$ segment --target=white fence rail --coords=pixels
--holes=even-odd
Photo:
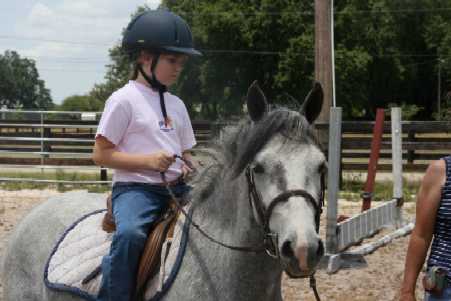
[[[338,238],[338,250],[342,251],[353,245],[360,242],[364,239],[373,235],[386,226],[394,224],[394,222],[397,216],[397,200],[391,200],[386,203],[370,209],[348,219],[342,222],[337,224]]]
[[[99,173],[101,181],[53,180],[30,178],[20,178],[4,176],[0,178],[0,182],[25,182],[48,183],[77,184],[108,184],[107,176],[108,168],[96,166],[89,162],[94,142],[93,134],[97,127],[97,122],[102,112],[77,112],[47,111],[25,111],[0,109],[0,166],[5,173],[27,170],[36,171],[64,170]],[[52,137],[52,130],[59,132],[57,137]],[[70,137],[72,133],[79,137]],[[80,164],[68,162],[77,162],[79,159]],[[67,133],[67,137],[61,137]]]
[[[97,125],[102,112],[73,112],[51,111],[25,111],[0,109],[0,166],[3,172],[22,170],[65,170],[100,173],[100,181],[71,181],[75,184],[110,183],[107,179],[108,169],[94,165],[91,159]],[[213,133],[217,129],[215,124],[203,121],[193,122],[196,138],[201,146],[210,140]],[[54,183],[68,183],[68,181],[60,180],[52,180],[30,179],[7,177],[0,177],[0,182],[12,181]]]

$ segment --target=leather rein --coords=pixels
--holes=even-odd
[[[257,253],[266,252],[271,258],[280,259],[280,253],[278,247],[278,235],[270,230],[269,222],[274,209],[279,204],[287,202],[291,196],[300,196],[313,206],[315,213],[315,227],[317,234],[319,231],[321,211],[324,204],[325,180],[324,174],[321,175],[321,188],[320,197],[318,203],[313,196],[305,190],[299,189],[285,191],[276,196],[270,203],[267,209],[262,200],[261,196],[256,187],[254,179],[254,172],[248,164],[245,172],[248,185],[248,190],[249,194],[248,198],[251,209],[255,208],[258,216],[258,223],[261,227],[264,233],[263,245],[259,246],[237,246],[222,242],[216,239],[203,230],[197,223],[193,221],[191,217],[179,202],[166,179],[165,172],[160,172],[161,178],[173,201],[177,208],[184,215],[188,222],[206,238],[212,242],[228,249],[244,252]],[[310,286],[314,292],[316,300],[320,301],[316,286],[316,281],[313,273],[312,275],[298,278],[303,278],[310,277]],[[174,154],[174,158],[182,160],[188,167],[192,167],[191,163],[186,160],[182,157]]]

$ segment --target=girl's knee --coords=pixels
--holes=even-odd
[[[117,231],[116,235],[116,239],[120,241],[125,242],[141,245],[145,243],[147,239],[147,234],[139,227],[132,224],[131,224],[124,227],[120,227]]]

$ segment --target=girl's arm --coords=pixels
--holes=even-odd
[[[411,235],[407,252],[405,265],[404,278],[402,285],[400,300],[405,301],[415,300],[415,289],[418,276],[424,263],[434,230],[436,216],[441,197],[441,189],[445,182],[446,178],[446,164],[444,160],[439,160],[431,163],[428,168],[424,176],[417,196],[416,213],[416,219],[415,226]]]
[[[96,137],[92,159],[97,164],[95,165],[104,166],[109,168],[130,170],[149,169],[162,172],[166,171],[175,160],[173,156],[165,151],[160,151],[150,154],[130,154],[118,151],[117,150],[115,145],[106,138],[100,135]]]

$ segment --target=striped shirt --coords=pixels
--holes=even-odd
[[[446,182],[442,188],[441,195],[440,205],[438,209],[436,219],[433,236],[433,240],[427,265],[428,269],[433,266],[438,266],[443,268],[447,271],[448,279],[451,279],[451,156],[448,156],[442,159],[446,161]]]

